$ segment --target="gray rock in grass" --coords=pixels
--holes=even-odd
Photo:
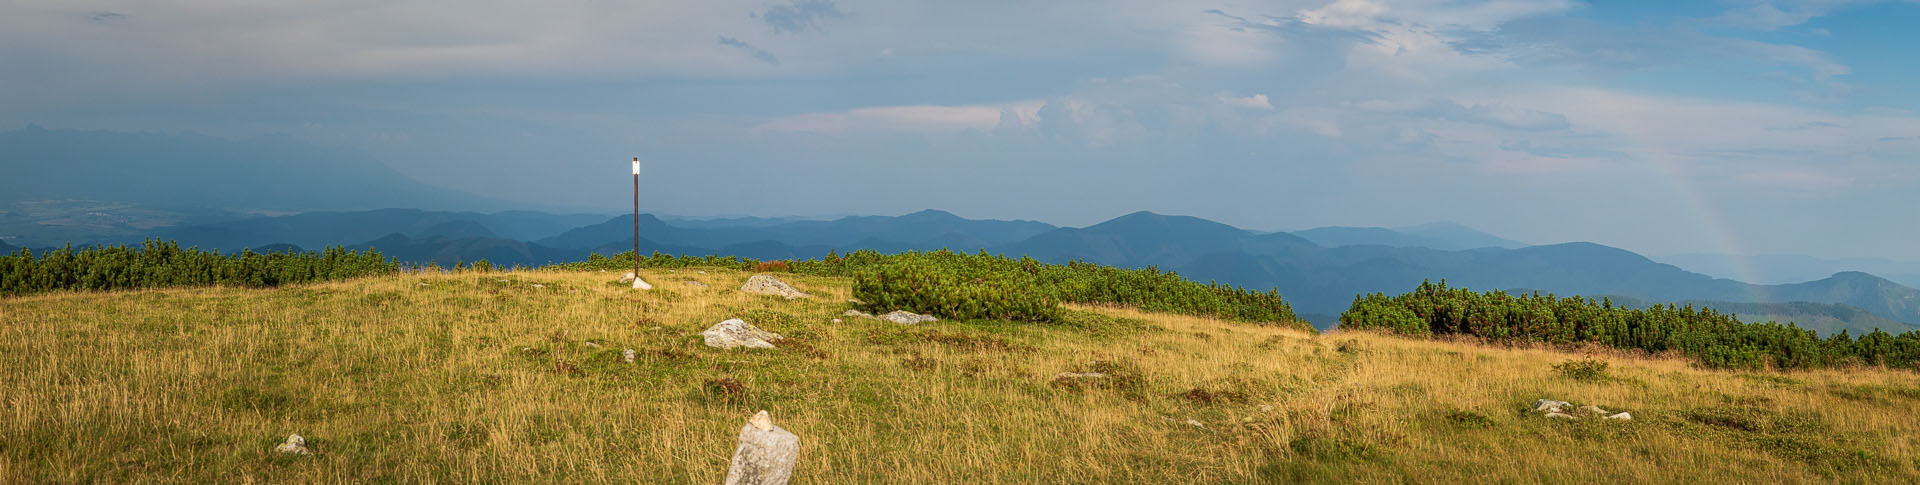
[[[760,329],[740,319],[730,319],[714,325],[702,332],[705,345],[712,347],[726,349],[743,347],[748,348],[776,348],[771,342],[783,340],[781,335]]]
[[[750,419],[740,432],[736,451],[733,455],[725,482],[726,485],[784,485],[789,481],[799,456],[799,440],[797,436],[773,424],[767,412],[763,410]]]

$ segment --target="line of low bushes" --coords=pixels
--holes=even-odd
[[[36,255],[31,250],[21,249],[11,255],[0,255],[0,295],[10,296],[61,290],[115,290],[149,288],[209,286],[271,287],[287,284],[342,279],[400,272],[400,264],[374,251],[355,252],[339,247],[329,247],[322,251],[256,253],[248,250],[228,254],[181,247],[176,243],[149,239],[139,246],[92,246],[76,249],[70,246]]]
[[[1615,348],[1684,353],[1709,368],[1800,369],[1861,365],[1915,368],[1920,362],[1920,330],[1896,335],[1877,330],[1857,338],[1844,331],[1821,340],[1815,332],[1791,324],[1747,323],[1713,309],[1662,305],[1637,310],[1612,305],[1612,301],[1534,294],[1513,295],[1502,291],[1478,293],[1462,288],[1449,288],[1444,281],[1438,284],[1424,282],[1412,292],[1390,297],[1380,293],[1359,296],[1339,320],[1342,329],[1376,329],[1407,336],[1464,335],[1495,341],[1526,341],[1565,345],[1592,343]]]

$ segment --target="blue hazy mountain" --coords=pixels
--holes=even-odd
[[[1855,336],[1876,329],[1896,334],[1920,329],[1920,325],[1891,320],[1849,305],[1802,302],[1778,303],[1742,303],[1707,300],[1689,300],[1669,302],[1650,300],[1621,295],[1606,295],[1615,305],[1631,308],[1644,308],[1657,304],[1670,304],[1700,308],[1712,308],[1721,312],[1734,314],[1743,321],[1761,321],[1792,322],[1801,327],[1827,335],[1846,330]]]
[[[523,211],[493,213],[429,211],[412,209],[383,209],[368,211],[338,212],[315,212],[273,217],[258,217],[226,222],[169,229],[154,234],[159,238],[177,241],[184,246],[233,250],[278,243],[288,243],[310,248],[357,243],[396,234],[414,237],[439,237],[457,239],[479,237],[518,240],[534,240],[560,233],[578,225],[604,219],[604,215],[557,215]]]
[[[406,262],[420,264],[434,263],[445,265],[484,260],[495,266],[505,267],[518,266],[530,267],[586,259],[586,252],[545,247],[534,243],[491,237],[468,237],[426,236],[412,237],[401,234],[390,235],[348,247],[355,250],[374,249],[386,256]]]
[[[1024,239],[1055,228],[1051,225],[1029,221],[969,220],[944,211],[927,210],[899,216],[855,216],[826,221],[802,220],[769,225],[682,227],[667,223],[652,215],[642,214],[640,232],[642,238],[675,245],[716,248],[773,241],[805,254],[813,254],[803,248],[856,249],[864,241],[882,242],[890,249],[923,249],[952,248],[958,250],[977,249]],[[598,224],[579,228],[537,242],[553,247],[591,249],[618,241],[630,241],[633,236],[633,221],[630,216],[617,216]]]
[[[1441,222],[1393,229],[1377,227],[1352,227],[1330,226],[1290,232],[1323,247],[1334,247],[1364,245],[1376,245],[1396,247],[1419,247],[1448,250],[1461,250],[1487,247],[1518,248],[1528,246],[1523,243],[1502,238],[1454,223]]]
[[[1338,315],[1357,294],[1377,292],[1397,293],[1408,291],[1424,280],[1439,280],[1474,289],[1533,288],[1565,295],[1626,295],[1660,301],[1697,300],[1782,303],[1800,301],[1849,305],[1900,322],[1920,322],[1920,292],[1864,273],[1842,273],[1820,280],[1789,285],[1755,285],[1688,272],[1621,249],[1590,243],[1573,243],[1506,249],[1492,247],[1458,251],[1369,245],[1326,248],[1283,233],[1261,235],[1199,218],[1137,213],[1085,228],[1061,228],[1021,242],[994,248],[1011,256],[1027,255],[1053,263],[1074,259],[1128,267],[1158,266],[1204,282],[1210,280],[1263,290],[1276,287],[1303,314]]]
[[[1307,240],[1285,233],[1259,234],[1224,224],[1196,217],[1162,215],[1144,211],[1126,215],[1085,228],[1058,228],[1015,243],[992,247],[989,251],[1014,256],[1029,256],[1039,260],[1058,263],[1075,259],[1126,267],[1143,267],[1151,265],[1167,268],[1179,267],[1205,255],[1223,253],[1257,255],[1292,254],[1302,252],[1315,253],[1322,249]]]
[[[1776,284],[1806,281],[1845,271],[1859,271],[1871,273],[1910,287],[1920,287],[1920,262],[1900,261],[1877,258],[1844,258],[1830,259],[1803,255],[1781,254],[1741,256],[1722,254],[1695,253],[1655,257],[1653,259],[1692,271],[1719,277],[1748,280],[1753,283]]]
[[[764,260],[820,257],[830,251],[870,249],[886,252],[948,248],[964,251],[983,249],[1015,257],[1025,255],[1051,262],[1079,260],[1125,267],[1153,266],[1202,281],[1214,281],[1262,290],[1277,289],[1304,315],[1315,315],[1324,327],[1360,293],[1402,293],[1429,279],[1478,290],[1529,288],[1564,295],[1618,295],[1646,300],[1781,304],[1800,302],[1845,306],[1896,322],[1920,323],[1920,291],[1862,272],[1845,272],[1793,284],[1757,285],[1691,272],[1620,249],[1587,242],[1513,248],[1483,247],[1462,250],[1370,244],[1328,247],[1289,233],[1258,233],[1201,218],[1138,212],[1083,228],[1063,228],[1030,221],[969,220],[939,210],[900,215],[849,217],[832,220],[738,220],[740,227],[713,220],[688,228],[644,214],[640,218],[641,253],[739,256]],[[283,243],[314,249],[330,244],[371,247],[406,261],[447,263],[483,259],[502,265],[534,265],[629,251],[634,243],[632,216],[452,212],[385,209],[353,212],[318,212],[276,217],[260,217],[160,231],[159,235],[189,245],[234,250]],[[1831,308],[1766,307],[1766,315],[1809,315],[1809,325],[1865,331],[1878,322]]]
[[[0,178],[0,201],[82,199],[127,202],[154,207],[193,207],[292,210],[359,210],[389,207],[452,208],[506,208],[500,201],[425,184],[397,172],[362,152],[347,148],[315,146],[282,134],[235,140],[192,134],[174,135],[102,131],[50,130],[33,126],[0,134],[0,172],[32,175]]]

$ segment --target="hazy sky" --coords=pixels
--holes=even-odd
[[[1920,3],[1855,1],[1598,2],[1499,0],[1317,0],[1290,2],[781,0],[649,2],[589,1],[347,1],[341,2],[0,0],[0,130],[25,126],[204,133],[235,138],[280,132],[321,144],[358,147],[422,181],[545,207],[621,211],[628,205],[627,159],[642,156],[646,209],[674,214],[892,214],[938,207],[970,217],[1023,218],[1079,226],[1137,210],[1200,216],[1254,229],[1455,221],[1529,243],[1588,240],[1654,254],[1697,251],[1920,258],[1920,59]]]

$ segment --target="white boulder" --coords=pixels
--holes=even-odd
[[[775,348],[772,342],[781,340],[785,338],[777,334],[760,329],[740,319],[729,319],[712,326],[701,333],[706,346],[727,349],[743,347],[748,348]]]
[[[880,316],[877,318],[905,325],[913,325],[928,322],[936,321],[939,319],[930,315],[922,315],[900,310],[897,310]]]
[[[809,295],[772,276],[764,274],[757,274],[750,277],[740,289],[744,292],[756,294],[776,295],[788,299],[803,298]]]

